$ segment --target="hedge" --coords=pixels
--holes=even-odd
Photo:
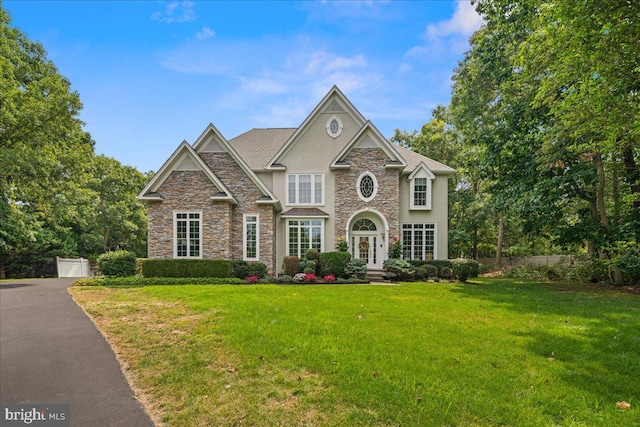
[[[229,260],[208,260],[160,259],[146,259],[141,262],[141,270],[143,277],[199,277],[222,278],[229,278],[233,277],[233,263]]]
[[[133,252],[121,250],[109,252],[100,255],[97,259],[98,270],[104,275],[117,277],[132,276],[136,274],[136,256]]]
[[[214,285],[231,284],[235,285],[242,284],[246,284],[245,280],[234,278],[216,278],[206,277],[184,278],[158,277],[148,277],[131,276],[129,277],[104,277],[84,278],[76,280],[72,286],[104,286],[108,287],[129,286],[144,286],[167,285]]]

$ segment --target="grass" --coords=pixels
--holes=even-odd
[[[130,377],[158,421],[169,426],[427,426],[640,426],[640,297],[576,284],[479,278],[475,284],[404,284],[400,286],[162,286],[138,288],[73,288],[72,295],[94,318],[126,364]],[[630,403],[630,410],[617,407],[618,401]]]

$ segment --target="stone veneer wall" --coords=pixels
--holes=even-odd
[[[229,190],[238,202],[239,204],[231,207],[231,259],[241,260],[243,256],[243,214],[259,214],[259,231],[260,235],[259,250],[259,260],[267,265],[270,274],[274,274],[276,270],[275,250],[276,246],[275,225],[275,213],[272,205],[259,205],[254,202],[264,196],[257,186],[228,153],[206,153],[199,153],[202,159]]]
[[[336,188],[335,193],[335,237],[345,237],[345,230],[349,217],[355,212],[367,207],[375,209],[385,216],[389,226],[389,238],[399,235],[400,202],[399,197],[399,169],[385,169],[384,165],[389,157],[379,148],[354,148],[344,160],[352,166],[348,169],[339,169],[335,171]],[[378,190],[374,199],[368,202],[363,201],[358,195],[356,186],[359,176],[366,171],[373,173],[378,183]]]
[[[147,203],[148,213],[148,258],[173,258],[173,240],[174,234],[173,223],[174,211],[202,210],[202,257],[206,259],[231,259],[231,247],[229,243],[231,234],[231,212],[230,203],[210,201],[210,197],[216,194],[219,190],[202,171],[173,171],[157,191],[164,199],[162,202],[151,201]]]

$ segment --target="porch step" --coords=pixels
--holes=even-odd
[[[370,281],[371,282],[384,282],[388,281],[386,277],[386,271],[384,270],[377,270],[369,269],[371,270],[367,270],[367,272],[366,279]]]

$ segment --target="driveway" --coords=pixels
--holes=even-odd
[[[123,375],[113,352],[103,337],[81,308],[74,303],[67,289],[75,279],[36,279],[0,283],[0,404],[68,404],[70,426],[150,426],[154,425],[137,400]]]

